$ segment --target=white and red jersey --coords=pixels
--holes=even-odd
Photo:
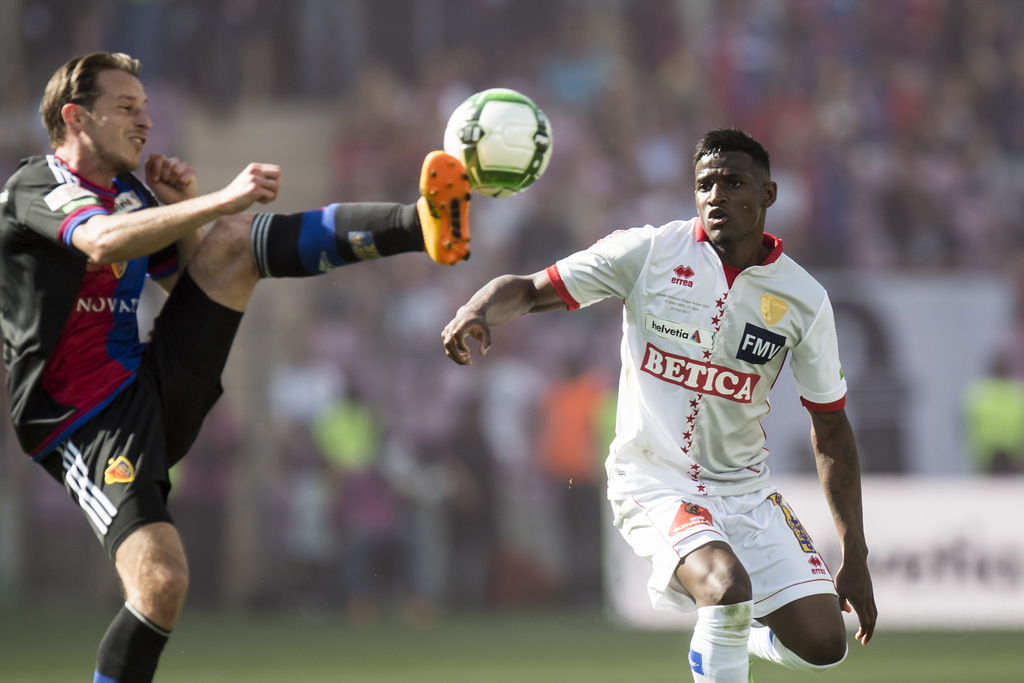
[[[571,310],[614,296],[624,300],[622,359],[615,437],[607,463],[610,498],[621,498],[643,489],[668,487],[699,495],[739,495],[769,485],[765,436],[759,420],[770,411],[768,396],[788,353],[803,405],[822,412],[844,407],[846,387],[840,364],[833,312],[825,289],[782,251],[782,241],[765,234],[771,253],[762,264],[741,271],[724,265],[696,219],[616,232],[587,249],[561,260],[547,270],[553,286]]]

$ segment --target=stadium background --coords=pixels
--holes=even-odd
[[[1024,379],[1024,204],[1024,7],[1008,0],[548,0],[0,0],[0,176],[9,176],[19,158],[48,149],[36,110],[48,75],[70,56],[105,48],[141,58],[154,126],[147,149],[180,156],[197,169],[201,192],[219,188],[250,160],[280,163],[285,177],[275,212],[297,211],[335,201],[414,201],[421,157],[438,146],[448,114],[471,92],[496,85],[519,89],[540,104],[553,122],[554,154],[546,176],[520,198],[473,201],[474,259],[448,271],[413,255],[351,267],[326,277],[260,287],[247,313],[225,377],[226,393],[176,476],[172,507],[190,555],[193,583],[176,644],[237,634],[225,661],[169,652],[163,676],[215,680],[259,680],[238,662],[272,662],[275,645],[315,662],[317,642],[339,659],[309,666],[330,681],[340,670],[367,681],[404,675],[399,661],[351,670],[346,648],[409,648],[410,672],[433,668],[450,680],[502,680],[501,675],[609,680],[646,665],[651,676],[686,679],[678,634],[609,631],[609,624],[651,623],[614,608],[622,590],[612,543],[602,561],[602,452],[618,363],[619,307],[608,302],[578,314],[527,317],[499,330],[491,354],[467,371],[444,359],[438,333],[464,299],[496,273],[534,271],[616,229],[694,216],[690,152],[700,133],[718,124],[744,127],[768,147],[781,194],[767,228],[784,239],[787,251],[833,290],[854,421],[870,490],[924,490],[917,528],[886,516],[887,499],[869,512],[869,544],[885,538],[872,570],[894,590],[935,603],[966,586],[991,600],[1020,601],[1024,587],[1024,540],[1006,517],[987,513],[978,499],[1020,500],[1019,478],[1006,474],[996,487],[973,475],[987,462],[972,454],[962,405],[968,390],[994,371]],[[54,621],[67,620],[68,658],[84,667],[120,592],[104,555],[67,495],[21,454],[6,419],[0,432],[0,665],[25,680],[50,680],[36,655]],[[888,680],[953,680],[967,660],[954,653],[969,646],[975,679],[996,680],[1020,633],[921,635],[884,632],[872,670],[871,648],[855,657],[846,675]],[[800,407],[783,392],[767,425],[774,472],[802,483],[813,466]],[[955,516],[990,542],[978,561],[911,546],[930,531],[939,541]],[[967,622],[939,609],[922,625],[953,631]],[[457,672],[419,647],[483,668]],[[1020,626],[980,613],[972,626]],[[607,660],[614,643],[628,643],[631,655]],[[511,645],[503,655],[486,634]]]

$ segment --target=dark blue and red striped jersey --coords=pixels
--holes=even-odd
[[[157,205],[151,193],[131,173],[116,177],[111,187],[99,187],[79,176],[55,155],[47,155],[23,160],[0,194],[0,322],[4,343],[3,354],[13,422],[23,448],[37,460],[52,450],[68,435],[103,408],[134,379],[145,345],[140,341],[136,313],[146,275],[159,279],[177,272],[177,251],[173,244],[152,255],[104,266],[91,262],[71,244],[74,230],[94,216],[130,212]]]

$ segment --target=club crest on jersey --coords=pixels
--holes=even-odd
[[[126,272],[128,263],[125,261],[111,264],[111,268],[115,277],[118,279],[122,278]]]
[[[763,365],[772,360],[786,344],[786,337],[769,331],[763,328],[747,323],[735,358],[757,365]]]
[[[717,333],[711,329],[701,328],[670,320],[657,317],[649,313],[645,313],[645,330],[662,338],[705,349],[712,349]]]
[[[673,284],[677,284],[689,287],[693,287],[692,279],[695,273],[695,272],[689,265],[680,265],[673,269],[674,276],[671,280]]]
[[[108,460],[108,466],[104,472],[104,482],[109,485],[117,483],[129,483],[133,481],[135,476],[135,471],[131,462],[124,456],[120,456],[116,459],[112,459]]]
[[[781,321],[788,309],[788,303],[782,299],[766,293],[761,296],[760,307],[762,316],[766,324],[770,327]]]
[[[671,536],[677,535],[687,530],[699,525],[712,526],[712,515],[707,509],[699,505],[689,502],[683,501],[670,527],[669,534]]]
[[[768,500],[781,509],[788,525],[791,529],[800,545],[803,552],[810,554],[817,554],[810,537],[804,529],[800,521],[788,506],[783,501],[782,495],[776,492],[768,496]]]

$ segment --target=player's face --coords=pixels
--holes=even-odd
[[[131,171],[139,166],[142,151],[152,124],[145,109],[146,97],[140,81],[130,74],[115,69],[99,73],[97,83],[102,93],[89,110],[81,109],[81,120],[85,144],[95,156],[99,164],[114,175]]]
[[[746,239],[761,239],[760,235],[763,231],[766,209],[774,203],[776,195],[776,184],[769,179],[767,173],[755,164],[750,155],[743,152],[727,152],[701,157],[695,168],[695,195],[699,218],[713,245],[725,247],[742,242]]]

